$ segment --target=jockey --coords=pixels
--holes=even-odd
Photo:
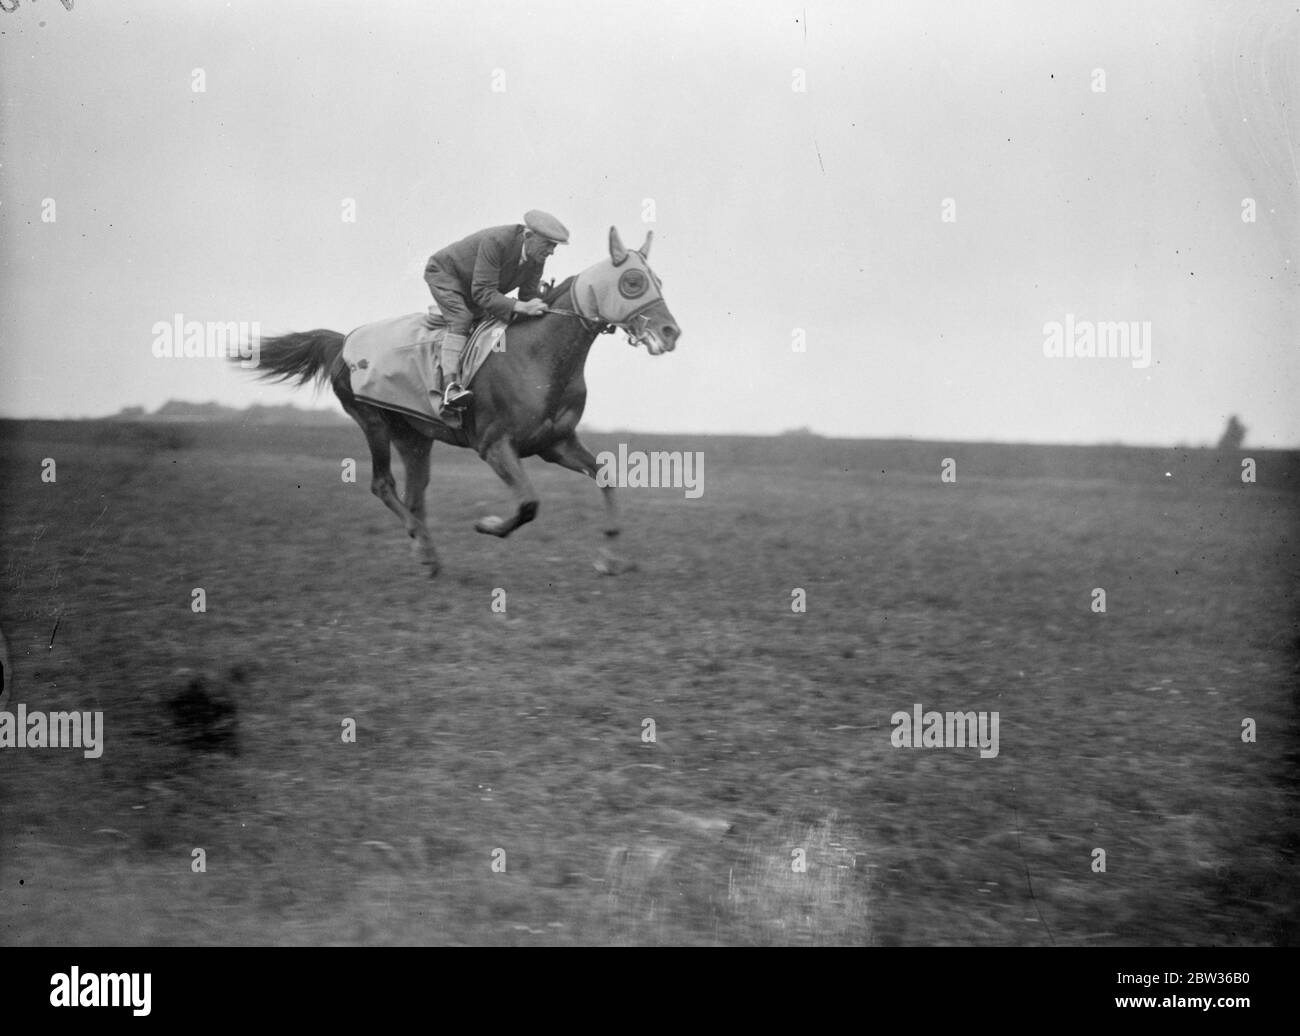
[[[508,322],[516,316],[540,316],[548,309],[539,297],[539,286],[545,262],[557,245],[568,242],[568,231],[555,217],[535,209],[525,213],[524,223],[490,228],[471,235],[433,254],[426,265],[425,280],[447,324],[441,363],[446,383],[442,406],[463,409],[472,399],[472,393],[459,385],[461,358],[474,320],[489,316]],[[506,297],[506,292],[518,288],[518,302]]]

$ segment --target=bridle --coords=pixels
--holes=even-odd
[[[631,340],[631,344],[636,345],[644,342],[646,334],[649,328],[650,319],[645,310],[657,300],[651,300],[651,302],[628,315],[627,319],[629,326],[622,327]],[[631,322],[640,320],[640,325],[636,327],[630,326]]]

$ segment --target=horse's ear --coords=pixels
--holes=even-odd
[[[628,256],[628,252],[621,240],[616,228],[611,225],[609,238],[610,254],[612,262],[616,267],[625,262]]]
[[[648,259],[650,249],[653,239],[653,230],[648,230],[645,242],[638,251],[639,251],[643,259]]]

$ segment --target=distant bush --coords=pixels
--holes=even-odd
[[[1218,443],[1218,448],[1224,450],[1235,450],[1240,449],[1244,441],[1246,429],[1239,421],[1236,415],[1232,415],[1229,419],[1224,431]]]

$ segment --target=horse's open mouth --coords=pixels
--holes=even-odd
[[[647,332],[633,339],[633,344],[643,344],[650,356],[656,356],[675,350],[675,341],[662,339],[653,332]]]
[[[676,340],[676,324],[668,323],[664,325],[666,333],[661,334],[651,323],[647,322],[642,326],[636,329],[628,328],[629,344],[644,346],[650,355],[656,356],[675,350]]]

